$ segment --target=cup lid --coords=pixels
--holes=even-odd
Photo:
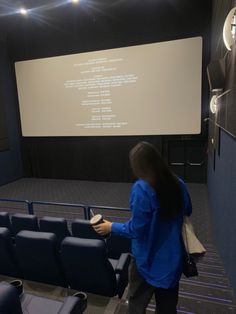
[[[90,223],[92,224],[96,224],[102,220],[102,215],[100,214],[98,214],[94,216],[90,219]]]

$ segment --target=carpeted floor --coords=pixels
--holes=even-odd
[[[189,193],[190,193],[193,205],[193,214],[191,219],[194,225],[197,235],[207,249],[206,255],[198,265],[199,275],[197,278],[188,279],[183,276],[180,283],[180,291],[179,298],[178,313],[213,314],[217,314],[236,313],[236,304],[232,290],[219,255],[215,246],[212,230],[211,218],[208,204],[207,193],[207,187],[203,184],[188,184]],[[90,205],[108,206],[125,208],[129,206],[129,196],[131,185],[130,183],[116,183],[64,180],[30,179],[25,178],[0,187],[0,199],[5,198],[26,200],[57,202]],[[107,313],[112,313],[121,314],[126,313],[127,305],[124,297],[120,302],[118,299],[106,301],[94,298],[86,312],[90,314]],[[63,217],[67,218],[69,222],[76,217],[83,217],[83,212],[80,208],[60,206],[37,205],[34,210],[38,217],[46,215]],[[94,209],[95,213],[102,212],[105,217],[111,220],[116,220],[123,221],[129,218],[130,212],[102,210]],[[7,209],[10,213],[21,212],[26,212],[26,208],[23,204],[0,202],[0,211]],[[147,313],[155,313],[155,308],[154,302],[150,302]]]

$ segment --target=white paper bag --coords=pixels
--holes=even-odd
[[[184,220],[182,228],[182,235],[186,251],[190,254],[195,254],[200,255],[205,253],[207,251],[198,239],[194,232],[193,226],[189,218],[190,217],[184,216]]]

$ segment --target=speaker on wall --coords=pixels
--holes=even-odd
[[[225,61],[223,57],[222,59],[211,61],[211,63],[207,66],[207,70],[208,80],[211,92],[219,92],[224,90],[225,82]]]

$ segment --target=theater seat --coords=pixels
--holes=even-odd
[[[35,281],[41,282],[54,285],[62,286],[66,286],[64,278],[61,270],[60,263],[58,256],[56,235],[52,233],[41,232],[27,231],[22,231],[17,234],[16,239],[16,253],[18,262],[23,275],[25,279]]]
[[[0,227],[4,227],[7,228],[11,231],[12,230],[9,214],[6,212],[0,212]]]
[[[12,215],[11,219],[13,234],[16,236],[17,233],[23,230],[37,231],[39,230],[38,225],[38,221],[36,216],[35,215],[23,214],[16,214]]]
[[[75,219],[72,223],[71,225],[72,229],[72,236],[86,239],[96,239],[103,240],[103,238],[95,231],[91,225],[89,220],[81,219]]]
[[[57,237],[57,245],[58,249],[60,248],[61,244],[62,241],[65,237],[70,236],[69,230],[68,229],[66,220],[64,218],[50,217],[44,216],[46,217],[41,218],[39,222],[40,227],[40,231],[45,232],[49,232],[54,233]]]
[[[108,257],[114,259],[119,259],[122,253],[130,253],[131,251],[131,240],[127,238],[120,236],[111,234],[111,236],[107,239],[106,243],[107,245]]]
[[[104,240],[84,239],[72,237],[68,237],[63,240],[61,250],[61,259],[67,282],[72,289],[82,290],[82,291],[110,297],[117,295],[121,298],[128,281],[128,275],[129,253],[124,256],[120,264],[118,260],[111,262],[108,260],[106,246]]]
[[[56,300],[52,300],[47,298],[42,297],[38,297],[30,294],[24,293],[19,297],[17,293],[15,288],[6,282],[0,282],[0,313],[3,314],[82,314],[81,300],[76,297],[69,297],[65,298],[64,302]]]
[[[2,227],[0,227],[0,274],[7,276],[16,277],[20,276],[20,273],[17,265],[15,252],[15,248],[13,244],[11,239],[11,235],[9,229]]]

